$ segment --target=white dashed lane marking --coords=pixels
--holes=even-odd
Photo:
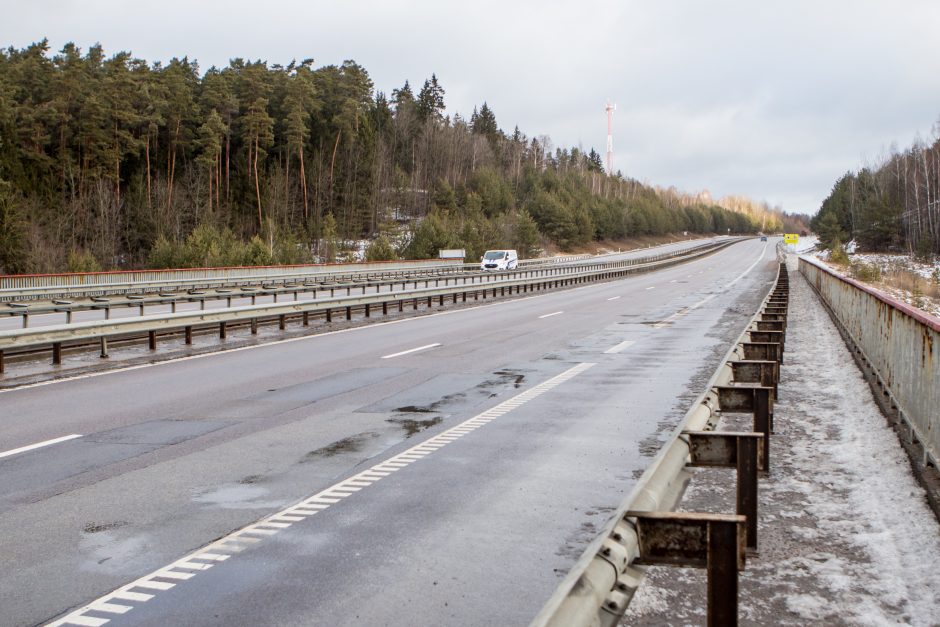
[[[426,345],[403,351],[387,355],[381,357],[381,359],[389,359],[433,348],[441,346],[441,343],[435,343]]]
[[[604,351],[605,354],[612,354],[619,353],[636,343],[634,342],[636,341],[628,340],[620,343]]]
[[[565,312],[561,311],[557,311],[555,312],[538,316],[539,319],[542,319],[558,315],[559,315]]]
[[[593,367],[595,363],[580,363],[560,374],[513,397],[405,451],[307,498],[296,504],[236,531],[154,572],[124,586],[48,624],[48,626],[71,625],[99,627],[109,622],[116,615],[123,615],[134,608],[126,602],[145,603],[161,591],[169,590],[270,537],[290,528],[293,523],[303,521],[355,494],[359,491],[402,469],[545,393]]]
[[[614,297],[609,298],[606,300],[611,301],[616,300],[621,298],[621,296],[616,296]]]
[[[719,295],[720,292],[716,292],[692,305],[681,309],[664,320],[652,326],[655,328],[661,328],[684,316],[690,312],[706,304]],[[748,274],[763,258],[768,245],[766,243],[758,259],[739,275],[734,279],[723,287],[722,290],[726,290],[732,286]]]
[[[25,446],[3,452],[0,452],[0,459],[22,453],[59,443],[82,437],[80,434],[73,434],[64,436]]]

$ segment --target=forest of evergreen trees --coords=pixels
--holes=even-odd
[[[812,222],[813,229],[828,248],[854,240],[865,251],[904,252],[926,258],[940,253],[940,121],[934,128],[934,139],[928,142],[917,141],[903,153],[893,152],[878,165],[847,173],[837,181]]]
[[[466,248],[471,259],[488,247],[515,247],[526,256],[548,241],[565,250],[598,239],[673,232],[740,233],[780,228],[779,215],[751,202],[725,209],[706,199],[650,187],[620,175],[606,176],[598,152],[553,148],[549,139],[500,130],[493,110],[484,103],[468,118],[445,116],[444,88],[433,75],[416,91],[407,82],[389,95],[375,91],[367,71],[353,61],[316,68],[311,59],[282,66],[233,58],[227,67],[202,70],[186,57],[152,64],[124,52],[108,57],[100,45],[83,51],[70,43],[54,54],[45,41],[24,48],[0,50],[0,273],[72,271],[118,268],[292,263],[337,259],[346,241],[371,239],[370,258],[435,257],[439,248]]]

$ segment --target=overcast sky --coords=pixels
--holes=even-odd
[[[903,150],[915,137],[930,138],[940,113],[940,5],[937,0],[826,0],[490,1],[265,0],[162,0],[158,3],[109,0],[1,0],[0,45],[22,47],[46,37],[54,51],[70,40],[84,48],[99,41],[109,54],[125,49],[150,62],[188,54],[205,69],[237,57],[286,64],[292,59],[314,58],[318,66],[353,59],[368,69],[377,89],[388,93],[408,79],[417,87],[434,72],[445,89],[448,111],[468,116],[473,106],[487,100],[504,131],[518,125],[527,136],[550,135],[555,146],[578,146],[605,152],[607,98],[617,103],[614,124],[615,169],[647,182],[693,192],[708,189],[714,197],[740,193],[794,211],[814,213],[840,173],[878,160],[894,142]]]

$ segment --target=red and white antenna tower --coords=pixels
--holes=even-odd
[[[608,133],[607,134],[607,140],[606,163],[608,176],[609,175],[613,174],[613,140],[612,129],[613,113],[616,109],[616,104],[611,104],[609,100],[606,105]]]

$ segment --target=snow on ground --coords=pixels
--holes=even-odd
[[[908,255],[852,252],[849,256],[851,267],[829,263],[829,251],[808,250],[803,254],[808,254],[826,263],[828,267],[840,275],[849,276],[861,281],[891,297],[918,308],[931,315],[940,317],[940,297],[936,288],[940,283],[940,260],[933,263],[921,261]],[[865,267],[876,267],[882,278],[875,280],[868,280],[872,273],[860,274],[854,270],[859,269],[865,271]],[[918,284],[917,293],[912,289],[914,280],[912,276],[917,277]]]
[[[759,555],[748,559],[746,571],[741,575],[740,622],[745,625],[940,625],[940,525],[926,503],[924,493],[911,474],[909,462],[894,433],[875,404],[870,389],[828,316],[793,264],[791,268],[791,309],[779,399],[776,405],[770,476],[760,481]],[[653,567],[631,604],[623,625],[682,625],[703,623],[705,603],[705,572],[700,570]],[[734,472],[726,470],[699,470],[681,505],[687,511],[734,512]],[[726,416],[721,429],[749,428],[750,416]]]
[[[818,238],[815,236],[807,236],[805,237],[800,237],[797,244],[793,246],[793,252],[800,254],[806,253],[815,248],[818,244]]]
[[[940,272],[940,261],[933,263],[926,262],[915,259],[907,255],[868,253],[855,253],[850,256],[851,260],[877,266],[883,272],[887,272],[895,268],[899,268],[910,271],[927,280],[933,280]]]

